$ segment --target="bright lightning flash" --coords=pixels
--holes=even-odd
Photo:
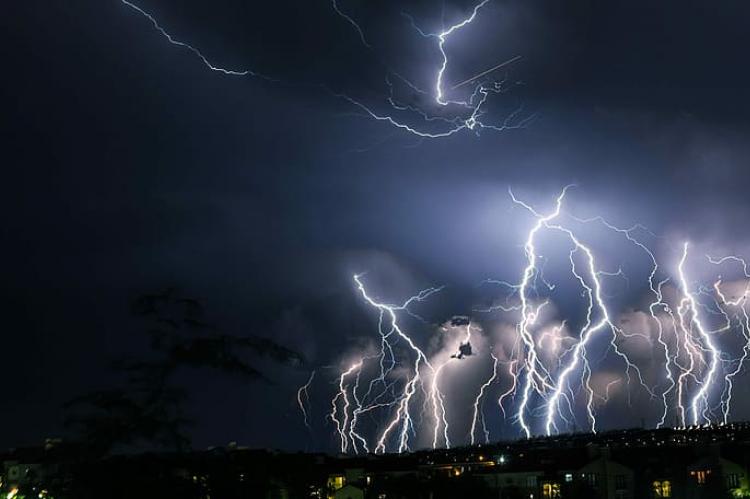
[[[750,316],[746,308],[750,291],[750,273],[742,257],[707,258],[712,266],[741,268],[736,282],[720,276],[709,286],[693,286],[687,272],[689,244],[685,243],[676,265],[660,268],[654,253],[642,240],[653,235],[640,225],[622,229],[599,217],[579,218],[563,212],[563,204],[570,187],[562,189],[550,211],[543,213],[510,192],[512,202],[526,210],[534,219],[523,246],[526,261],[519,284],[492,280],[485,281],[511,291],[510,297],[500,304],[476,312],[515,317],[515,335],[494,340],[476,358],[491,359],[492,373],[477,384],[474,401],[464,413],[452,406],[453,394],[445,389],[448,378],[467,371],[477,338],[489,339],[479,321],[466,317],[454,323],[466,325],[462,335],[455,335],[449,348],[460,352],[449,357],[440,349],[420,347],[420,337],[407,331],[399,315],[417,316],[409,308],[428,299],[443,288],[428,288],[398,305],[389,305],[370,296],[360,275],[353,278],[364,301],[378,313],[379,351],[362,358],[341,371],[330,417],[336,426],[342,452],[406,452],[417,446],[450,447],[456,421],[468,421],[467,443],[489,442],[492,425],[487,419],[483,401],[493,393],[499,408],[494,418],[504,422],[509,404],[515,404],[511,419],[525,436],[555,434],[575,426],[580,418],[586,419],[589,431],[596,432],[600,423],[597,412],[624,394],[628,406],[635,391],[661,404],[653,425],[662,427],[671,413],[683,425],[707,423],[729,421],[733,388],[750,354]],[[605,269],[590,230],[595,229],[635,249],[647,266],[642,287],[648,300],[640,313],[645,319],[633,327],[613,303],[607,284],[614,279],[628,280],[622,268]],[[555,319],[551,307],[562,287],[544,277],[544,266],[553,256],[539,254],[549,234],[565,243],[559,261],[567,264],[570,283],[580,290],[581,310],[567,318]],[[631,351],[638,342],[646,345],[657,368],[645,368]],[[731,355],[719,337],[739,331],[743,351]],[[606,369],[622,372],[594,378],[606,362]],[[617,396],[609,392],[617,384]],[[369,379],[361,387],[360,378]]]

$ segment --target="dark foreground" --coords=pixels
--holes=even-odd
[[[2,499],[174,498],[185,499],[283,498],[324,498],[359,499],[423,498],[582,499],[592,498],[623,499],[671,498],[681,499],[749,497],[748,467],[750,463],[750,422],[708,428],[617,431],[598,435],[581,434],[448,450],[422,451],[404,455],[346,457],[245,449],[237,446],[175,454],[145,454],[100,458],[87,457],[79,448],[50,440],[44,447],[12,450],[3,455]]]

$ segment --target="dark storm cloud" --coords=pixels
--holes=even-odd
[[[623,225],[641,221],[659,233],[692,237],[707,246],[741,252],[750,206],[747,202],[750,69],[746,62],[748,6],[741,2],[491,2],[477,24],[450,44],[449,79],[459,81],[516,54],[524,58],[507,74],[523,84],[498,100],[540,114],[529,129],[421,142],[386,125],[350,115],[355,110],[326,91],[345,92],[383,110],[388,70],[396,71],[420,85],[430,86],[439,57],[432,42],[418,37],[401,14],[407,11],[428,30],[466,12],[471,2],[340,2],[361,24],[373,50],[363,47],[351,26],[334,14],[328,2],[270,2],[262,5],[232,0],[220,2],[147,2],[143,4],[172,31],[224,66],[254,69],[282,80],[277,84],[251,78],[230,78],[208,71],[190,53],[168,44],[145,20],[117,1],[66,4],[15,3],[0,22],[4,65],[2,130],[3,294],[5,377],[14,379],[2,403],[8,419],[0,444],[28,443],[60,430],[60,402],[91,387],[91,380],[105,375],[108,358],[140,348],[137,326],[128,322],[127,303],[136,293],[175,284],[205,300],[215,319],[234,332],[250,331],[279,338],[321,365],[368,336],[371,317],[358,301],[350,282],[352,272],[370,271],[378,295],[397,300],[428,284],[447,283],[468,293],[484,277],[516,279],[523,259],[519,246],[528,220],[507,201],[508,185],[537,203],[546,203],[562,184],[578,183],[569,206],[581,216],[601,213]],[[222,414],[234,414],[222,433],[216,429],[217,414],[205,414],[197,433],[200,445],[240,439],[252,445],[298,446],[297,434],[286,437],[274,413],[287,414],[284,425],[298,424],[285,390],[241,385],[221,402]],[[456,298],[435,320],[470,313],[470,298]],[[278,384],[292,391],[307,373],[280,371]]]

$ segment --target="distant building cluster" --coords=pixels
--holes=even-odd
[[[12,450],[2,456],[1,499],[177,498],[182,499],[278,499],[313,498],[320,499],[483,498],[506,499],[711,499],[750,498],[748,470],[750,463],[750,422],[719,426],[676,429],[618,431],[595,435],[577,434],[447,450],[422,451],[401,455],[336,456],[246,449],[235,445],[187,453],[152,453],[96,458],[75,446],[49,440],[44,447]]]
[[[625,432],[609,435],[604,440],[576,437],[531,441],[501,446],[487,446],[416,454],[396,460],[368,457],[343,459],[338,463],[339,469],[330,474],[326,489],[315,497],[335,499],[394,498],[478,497],[512,499],[642,499],[649,498],[714,499],[736,497],[750,497],[747,466],[750,440],[738,444],[733,431],[717,436],[700,435],[701,429],[683,432]]]

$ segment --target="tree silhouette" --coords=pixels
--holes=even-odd
[[[65,405],[69,413],[65,423],[79,432],[84,442],[96,453],[105,454],[117,447],[142,444],[183,450],[190,445],[186,430],[190,420],[184,416],[184,403],[187,397],[185,390],[175,385],[174,374],[181,369],[211,369],[253,380],[270,381],[254,364],[258,357],[266,357],[274,361],[297,367],[305,363],[300,354],[268,339],[250,335],[239,336],[223,332],[203,320],[204,308],[199,301],[181,296],[172,288],[159,293],[141,295],[133,302],[132,313],[146,321],[151,356],[149,360],[123,359],[116,362],[113,367],[126,375],[126,382],[120,387],[96,391],[74,398]]]

